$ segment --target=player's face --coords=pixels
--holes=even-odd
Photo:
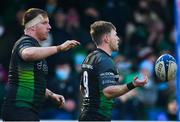
[[[120,38],[117,36],[117,32],[114,30],[113,29],[109,35],[110,36],[109,40],[110,38],[110,43],[109,46],[110,44],[110,49],[113,51],[118,51],[119,49]]]
[[[51,28],[51,26],[50,26],[48,17],[45,17],[47,18],[43,18],[45,19],[41,22],[37,24],[36,29],[36,34],[39,40],[42,41],[47,39],[48,38],[48,34]]]

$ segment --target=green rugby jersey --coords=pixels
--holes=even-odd
[[[27,107],[36,110],[38,110],[41,106],[44,101],[45,96],[46,84],[46,76],[48,72],[48,68],[47,63],[43,58],[43,60],[35,61],[24,61],[21,57],[21,53],[23,49],[30,47],[40,47],[39,43],[34,38],[24,35],[15,43],[15,44],[12,51],[11,59],[9,67],[9,74],[8,78],[9,82],[7,89],[7,96],[5,100],[5,105],[11,106],[22,107]]]
[[[119,80],[119,75],[112,58],[107,53],[100,49],[98,49],[96,50],[87,56],[82,65],[81,85],[81,89],[83,96],[83,98],[81,108],[81,113],[87,114],[92,113],[96,115],[99,115],[105,118],[110,119],[111,119],[113,105],[114,103],[114,99],[108,99],[104,96],[103,91],[103,89],[109,86],[114,85],[118,85],[119,83],[118,78]]]

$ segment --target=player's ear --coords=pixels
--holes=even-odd
[[[104,34],[102,38],[102,40],[103,40],[107,43],[109,43],[110,40],[108,34]]]

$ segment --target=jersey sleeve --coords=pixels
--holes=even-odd
[[[119,76],[116,69],[114,64],[112,60],[108,59],[103,59],[99,62],[98,69],[99,67],[99,71],[98,75],[100,76],[98,76],[100,89],[103,89],[109,86],[116,85],[117,85],[119,77]]]
[[[25,48],[34,47],[36,45],[34,44],[33,44],[31,40],[24,40],[18,45],[17,50],[18,54],[22,59],[22,52]]]

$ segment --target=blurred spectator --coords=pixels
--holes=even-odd
[[[14,24],[13,27],[14,25],[13,32],[11,33],[16,32],[15,35],[15,37],[16,35],[15,40],[19,38],[24,32],[23,33],[24,29],[22,25],[22,19],[25,12],[25,10],[23,7],[17,11],[16,16],[15,23],[12,24]]]
[[[80,41],[83,46],[87,46],[85,45],[91,41],[91,40],[90,36],[84,28],[83,29],[80,22],[80,18],[78,12],[75,8],[70,8],[67,13],[67,24],[66,29],[70,36],[70,37]]]
[[[149,36],[147,40],[147,44],[152,47],[155,51],[155,52],[159,52],[163,50],[170,50],[171,47],[170,47],[168,43],[168,39],[165,36],[164,26],[162,22],[163,21],[156,20],[152,20],[149,25]]]
[[[51,33],[52,35],[52,39],[51,41],[52,45],[57,45],[62,43],[69,39],[71,39],[69,35],[66,31],[65,29],[66,27],[66,15],[65,11],[61,8],[58,8],[54,13],[52,18],[53,22],[52,25],[54,29],[53,29]],[[48,58],[48,63],[50,67],[49,70],[52,77],[54,74],[54,69],[56,65],[57,64],[65,57],[70,60],[72,55],[71,53],[72,53],[71,51],[67,51],[67,52],[57,54],[53,56]]]
[[[87,53],[86,52],[82,50],[81,52],[81,50],[74,53],[73,61],[74,59],[75,71],[79,74],[81,71],[81,65],[87,55]]]
[[[8,80],[7,78],[9,77],[7,75],[9,74],[7,72],[1,64],[0,65],[0,111],[1,109],[5,95],[6,94],[5,91],[5,86]],[[0,116],[1,118],[1,113]]]
[[[52,31],[53,36],[54,40],[53,45],[62,43],[66,40],[70,38],[69,36],[70,36],[66,31],[66,20],[67,20],[66,16],[67,16],[63,9],[59,9],[61,8],[57,9],[57,11],[55,11],[53,19],[53,24],[52,24],[54,28]]]
[[[6,84],[8,80],[8,76],[7,69],[6,71],[2,64],[0,64],[0,83],[2,84]]]
[[[6,29],[3,22],[2,18],[0,16],[0,64],[3,64],[3,66],[5,62],[3,61],[5,60],[4,55],[5,57],[4,52],[6,48],[6,43],[8,42],[4,41],[4,37]]]
[[[52,79],[48,84],[48,87],[52,89],[52,91],[56,93],[60,93],[64,96],[66,101],[65,106],[64,108],[58,111],[57,112],[55,115],[51,115],[54,117],[52,119],[74,120],[77,119],[78,108],[79,96],[79,80],[78,80],[76,75],[72,71],[72,66],[71,64],[67,62],[63,62],[63,63],[57,65],[55,69],[55,75]]]
[[[84,7],[83,15],[83,19],[82,17],[83,22],[84,23],[82,23],[85,28],[85,29],[89,31],[90,27],[91,24],[95,21],[100,19],[100,14],[97,8],[94,6],[90,4],[89,3],[85,9]]]
[[[5,25],[3,20],[0,20],[1,31],[2,35],[0,37],[0,64],[2,64],[5,69],[8,70],[9,66],[8,66],[9,64],[11,52],[11,50],[15,41],[15,34],[12,33],[12,30],[14,30],[13,26],[10,25],[10,27],[8,27]],[[11,30],[10,28],[11,26]]]
[[[167,114],[168,120],[175,120],[173,121],[177,120],[177,117],[178,105],[175,95],[171,95],[168,101],[167,108]]]
[[[106,0],[105,6],[104,7],[102,11],[102,18],[113,23],[116,27],[118,34],[122,36],[121,38],[124,38],[125,34],[125,27],[130,18],[131,15],[130,12],[131,11],[130,8],[127,3],[123,0],[119,1],[120,0]],[[123,49],[125,48],[121,48],[119,49]],[[124,16],[125,15],[127,16]]]
[[[58,0],[46,0],[45,9],[48,13],[51,18],[52,15],[58,7]]]
[[[0,16],[0,38],[4,35],[5,31],[5,29],[4,25],[2,21],[2,18]]]
[[[141,74],[147,74],[147,75],[149,79],[148,85],[147,83],[145,86],[145,87],[139,89],[138,92],[137,98],[142,102],[146,109],[147,108],[151,110],[152,109],[154,109],[157,99],[158,94],[156,84],[153,77],[154,75],[154,64],[156,60],[156,57],[154,53],[153,54],[153,49],[149,47],[145,47],[147,48],[143,48],[139,53],[139,57],[141,60],[140,64],[139,65],[139,69],[140,73],[139,77],[141,77]],[[149,110],[147,110],[146,111],[148,115]]]
[[[138,93],[137,90],[139,89],[135,89],[116,99],[115,106],[113,110],[113,119],[116,120],[143,120],[145,119],[144,108],[143,103],[139,100],[137,98]],[[122,56],[118,56],[115,58],[116,66],[118,67],[119,71],[120,78],[119,78],[121,83],[124,84],[124,83],[126,84],[130,82],[128,81],[132,81],[135,76],[138,76],[137,67],[138,69],[136,62],[132,62],[127,60],[126,57]],[[137,109],[134,109],[135,108]]]
[[[131,72],[132,62],[126,58],[126,57],[122,55],[119,55],[115,57],[115,62],[117,67],[119,71],[119,75],[124,76],[130,73]]]

